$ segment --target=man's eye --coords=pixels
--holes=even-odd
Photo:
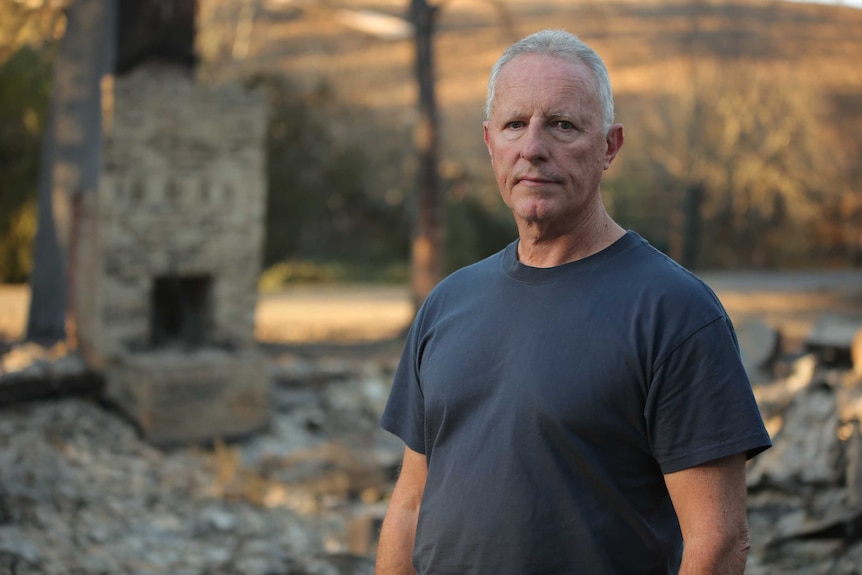
[[[574,125],[570,122],[566,121],[557,121],[555,124],[557,128],[561,129],[566,131],[574,129]]]
[[[506,128],[509,129],[519,129],[525,126],[524,122],[520,121],[513,121],[506,124]]]

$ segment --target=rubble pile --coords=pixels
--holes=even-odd
[[[780,573],[788,575],[812,575],[816,574],[853,575],[862,573],[862,467],[862,440],[859,423],[862,412],[862,381],[848,368],[827,367],[817,354],[808,354],[793,362],[789,375],[755,386],[755,393],[775,446],[754,460],[748,470],[749,514],[752,548],[746,573],[756,575]]]
[[[313,361],[281,356],[271,363],[273,416],[267,432],[233,443],[159,450],[140,440],[135,428],[118,413],[94,400],[74,397],[4,406],[0,412],[0,575],[132,575],[371,575],[374,538],[402,447],[377,428],[377,418],[386,397],[393,367],[383,360]],[[8,370],[0,379],[21,383],[21,373]]]
[[[135,428],[115,411],[92,398],[72,397],[0,405],[0,575],[96,574],[175,575],[371,575],[377,534],[401,455],[401,443],[378,428],[398,354],[341,356],[270,352],[268,367],[271,382],[272,423],[264,433],[229,443],[157,449],[140,440]],[[833,364],[814,352],[791,358],[774,358],[753,377],[755,392],[775,446],[755,459],[748,467],[749,511],[752,547],[746,573],[756,575],[859,574],[862,566],[862,441],[859,424],[862,408],[862,383],[850,366]],[[0,371],[0,384],[56,373],[68,378],[75,361],[39,357],[39,367],[27,367],[20,354],[6,354],[24,367]],[[47,369],[62,360],[63,369]]]

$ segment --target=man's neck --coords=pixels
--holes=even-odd
[[[519,235],[518,258],[520,262],[531,267],[546,268],[558,266],[588,257],[605,249],[625,235],[625,230],[617,224],[605,213],[603,217],[589,225],[579,227],[561,234],[555,234],[537,225],[519,225]]]

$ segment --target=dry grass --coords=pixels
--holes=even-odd
[[[382,286],[329,286],[294,288],[260,296],[256,310],[256,336],[260,342],[297,344],[320,343],[351,343],[389,339],[401,333],[411,321],[413,312],[408,289],[404,287]],[[741,273],[716,275],[716,291],[734,321],[739,322],[754,318],[765,321],[777,328],[791,341],[800,342],[820,316],[827,313],[862,315],[862,272],[840,274],[831,279],[827,272],[803,274],[747,274]],[[24,286],[0,285],[0,340],[15,341],[23,337],[30,291]],[[812,284],[811,277],[825,277],[823,281]]]
[[[411,321],[413,312],[409,292],[405,287],[358,287],[299,288],[260,297],[256,311],[256,336],[259,341],[303,343],[327,341],[347,342],[354,341],[371,341],[391,338],[399,334]]]
[[[260,342],[285,343],[345,342],[374,341],[395,337],[406,327],[412,318],[412,306],[407,288],[387,287],[342,286],[317,288],[297,288],[260,296],[256,310],[256,337]],[[0,285],[0,341],[18,341],[24,336],[30,295],[27,286]]]
[[[24,335],[30,299],[30,289],[24,285],[0,285],[0,340],[14,341],[18,340]]]

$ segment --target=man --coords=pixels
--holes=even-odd
[[[613,102],[606,68],[598,55],[571,34],[544,30],[509,47],[491,72],[483,135],[501,195],[517,222],[518,240],[496,255],[452,274],[431,293],[412,325],[381,425],[406,442],[402,469],[380,534],[377,575],[415,573],[434,575],[631,574],[742,574],[747,554],[745,460],[771,445],[740,360],[733,328],[718,300],[703,283],[610,218],[599,193],[601,179],[623,145],[623,127],[613,123]]]

